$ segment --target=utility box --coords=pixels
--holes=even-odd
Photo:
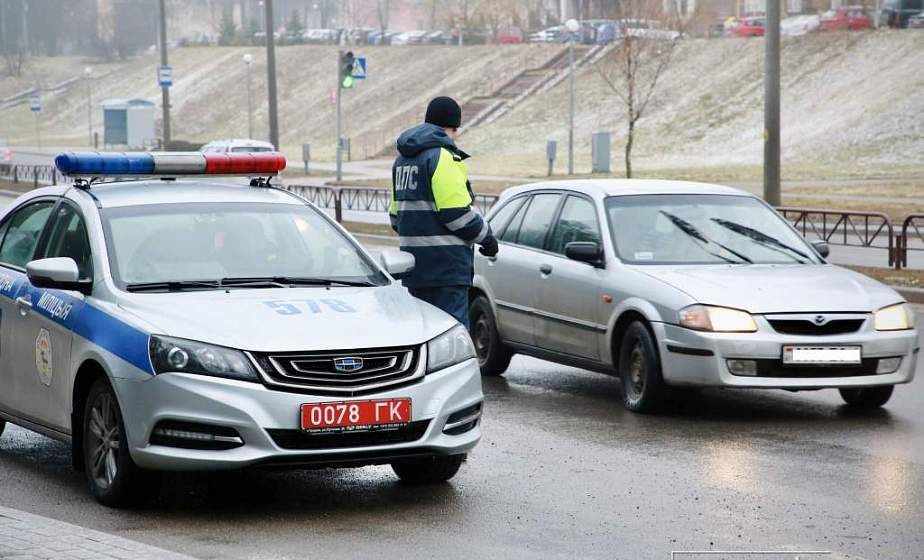
[[[592,173],[608,173],[611,171],[610,158],[610,132],[597,132],[592,134]]]
[[[131,149],[143,149],[156,141],[157,137],[155,133],[154,122],[155,104],[143,99],[109,99],[102,102],[104,126],[104,133],[103,142],[104,146],[125,146]]]
[[[546,157],[548,164],[548,176],[551,176],[553,172],[555,159],[557,154],[557,142],[554,140],[547,140],[547,153]]]

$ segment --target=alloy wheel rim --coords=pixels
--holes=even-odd
[[[477,355],[482,362],[487,359],[490,348],[490,330],[485,317],[481,316],[477,318],[475,323],[473,341],[475,345]]]
[[[101,394],[91,406],[87,437],[89,456],[90,473],[98,487],[108,489],[113,483],[118,473],[118,459],[120,436],[115,402],[110,394]]]
[[[633,400],[638,400],[641,396],[645,388],[646,368],[646,363],[641,343],[637,343],[633,348],[630,354],[629,363],[628,380],[632,395],[631,396]]]

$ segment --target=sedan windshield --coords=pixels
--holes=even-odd
[[[711,195],[639,195],[607,198],[606,204],[613,240],[622,261],[635,264],[748,264],[815,263],[819,261],[814,252],[796,232],[779,216],[757,199],[743,196]]]
[[[236,289],[314,285],[383,285],[388,281],[377,267],[344,235],[317,211],[306,206],[280,204],[208,203],[144,205],[105,209],[102,213],[113,277],[119,286],[130,291],[173,291],[232,287]]]

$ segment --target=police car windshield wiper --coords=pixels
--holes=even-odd
[[[760,244],[767,246],[780,252],[781,249],[788,251],[793,254],[784,254],[802,264],[810,260],[810,257],[801,251],[782,242],[776,238],[748,226],[734,222],[718,218],[711,218],[712,221],[725,228],[748,238]]]
[[[706,236],[690,223],[676,215],[663,211],[659,212],[666,217],[679,229],[692,238],[700,242],[700,246],[702,250],[711,255],[727,262],[735,264],[752,263],[752,260],[746,256]],[[739,262],[712,251],[705,247],[709,245],[715,245],[738,258]]]
[[[126,290],[130,292],[161,291],[181,291],[193,289],[216,289],[221,287],[219,281],[204,281],[187,280],[183,281],[167,281],[140,283],[131,283],[126,285]]]
[[[298,285],[315,286],[329,286],[336,285],[365,287],[375,285],[370,282],[318,277],[301,277],[275,276],[273,277],[229,278],[225,278],[220,281],[222,286],[235,287],[247,286],[272,285],[282,287],[286,287]]]

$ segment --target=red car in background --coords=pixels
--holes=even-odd
[[[872,27],[870,18],[864,11],[863,6],[848,6],[827,11],[821,17],[821,31],[851,30],[858,30],[869,29]]]
[[[732,34],[739,37],[761,37],[765,35],[765,17],[747,17],[739,20],[737,24],[732,29]]]

